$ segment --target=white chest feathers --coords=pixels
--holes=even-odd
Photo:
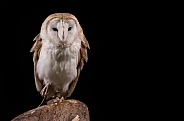
[[[43,44],[39,59],[37,64],[37,68],[36,72],[37,72],[39,78],[44,81],[44,84],[49,83],[51,83],[58,88],[60,88],[63,92],[67,91],[68,87],[69,84],[76,78],[77,74],[77,73],[78,53],[80,48],[80,45],[73,45],[67,48],[63,48],[58,46],[54,46],[50,44]]]

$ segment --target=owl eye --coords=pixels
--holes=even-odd
[[[53,31],[58,31],[58,29],[57,28],[53,28],[52,27]]]
[[[68,31],[70,31],[72,27],[70,27],[69,26]]]

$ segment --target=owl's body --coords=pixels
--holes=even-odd
[[[77,69],[78,53],[80,49],[80,48],[79,44],[72,53],[71,49],[72,49],[71,47],[67,48],[63,48],[55,46],[48,44],[43,44],[39,59],[37,65],[37,71],[38,77],[42,80],[44,80],[43,84],[52,83],[56,89],[61,92],[64,97],[64,94],[68,89],[69,84],[77,77]],[[51,95],[53,95],[52,93]]]
[[[36,88],[41,94],[44,98],[48,100],[52,97],[55,97],[59,92],[59,97],[63,97],[64,99],[70,96],[74,89],[78,80],[81,71],[83,67],[84,61],[87,61],[88,57],[87,56],[87,48],[89,48],[89,45],[85,37],[76,17],[68,13],[55,13],[57,14],[52,14],[46,18],[41,27],[41,31],[35,38],[36,41],[31,49],[32,53],[34,50],[33,62],[34,60],[34,71]]]

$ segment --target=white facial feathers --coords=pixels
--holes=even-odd
[[[78,36],[76,23],[75,24],[75,20],[72,19],[68,20],[64,20],[57,18],[55,18],[51,20],[48,23],[48,25],[46,29],[47,35],[46,37],[45,34],[41,34],[42,38],[43,38],[47,41],[53,42],[53,44],[65,46],[68,46],[74,43],[72,42],[74,41],[76,36]]]

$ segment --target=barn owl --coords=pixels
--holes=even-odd
[[[33,39],[34,43],[30,51],[30,52],[34,52],[33,57],[34,69],[34,73],[35,85],[37,90],[41,95],[46,102],[52,99],[65,99],[68,97],[70,97],[77,83],[80,73],[83,68],[84,63],[88,61],[88,55],[87,50],[90,49],[89,44],[83,32],[83,30],[79,23],[78,19],[73,15],[69,13],[55,13],[48,16],[43,22],[39,34]]]

